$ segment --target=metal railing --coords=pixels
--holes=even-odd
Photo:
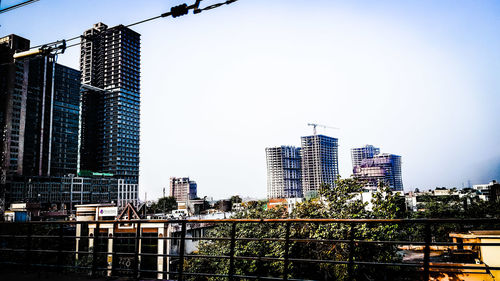
[[[127,275],[133,278],[159,278],[166,275],[171,280],[203,280],[195,278],[205,277],[217,280],[308,280],[302,276],[295,276],[290,265],[313,264],[343,267],[346,280],[360,280],[358,272],[364,268],[392,268],[393,272],[410,273],[422,280],[428,280],[433,273],[454,272],[461,270],[490,274],[500,268],[483,264],[436,263],[431,262],[432,247],[460,249],[464,247],[500,246],[500,243],[457,243],[439,240],[437,227],[443,228],[445,233],[479,229],[500,230],[500,219],[275,219],[223,219],[217,220],[149,220],[115,221],[76,221],[52,222],[0,223],[0,266],[9,269],[20,268],[24,270],[54,270],[76,273],[87,273],[93,276],[103,275],[114,276]],[[423,258],[418,262],[405,262],[393,259],[384,260],[378,259],[364,260],[358,256],[359,252],[375,245],[391,247],[412,246],[422,248]],[[315,249],[313,245],[321,244],[326,249],[338,249],[342,244],[342,256],[334,258],[311,253],[299,256],[290,248],[304,243]],[[281,252],[275,256],[264,253],[256,255],[239,255],[238,251],[245,243],[264,244],[280,244]],[[194,272],[189,266],[190,260],[209,260],[226,264],[227,272]],[[371,230],[379,226],[398,226],[392,239],[375,239],[358,234],[360,229]],[[226,243],[219,253],[213,254],[187,252],[186,246],[193,241],[199,243]],[[305,227],[316,230],[321,224],[325,230],[343,228],[346,235],[339,237],[302,235],[296,230]],[[240,229],[258,229],[263,226],[279,229],[278,234],[261,237],[244,236]],[[263,276],[259,270],[264,262],[279,263],[280,276]],[[257,269],[250,274],[241,270],[237,265],[243,261],[255,261]],[[187,232],[203,229],[209,234],[193,237]],[[217,235],[217,230],[224,226],[227,236]],[[400,239],[405,235],[412,235],[421,240]],[[165,250],[158,247],[160,240],[166,241]],[[164,233],[158,236],[160,227]],[[420,232],[416,236],[411,231]]]

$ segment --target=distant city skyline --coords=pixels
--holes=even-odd
[[[351,2],[318,0],[313,3],[304,1],[257,1],[241,0],[223,8],[175,19],[161,19],[133,27],[141,36],[141,109],[140,198],[147,192],[149,199],[160,197],[171,176],[190,175],[199,183],[198,194],[222,198],[237,194],[261,198],[266,196],[266,169],[264,148],[283,145],[300,146],[295,137],[312,134],[307,122],[317,122],[343,128],[334,132],[323,130],[318,132],[339,139],[339,174],[348,178],[352,173],[350,149],[370,142],[404,157],[403,173],[406,190],[433,188],[437,186],[461,187],[463,183],[481,184],[500,178],[499,109],[500,30],[500,5],[497,1],[465,2],[446,1],[380,2],[365,1]],[[126,24],[163,13],[181,2],[149,1],[141,3],[113,0],[96,2],[79,0],[71,1],[41,1],[0,15],[0,37],[10,34],[18,34],[36,45],[77,36],[97,22],[103,22],[111,26]],[[58,63],[78,69],[80,50],[75,47],[58,56]]]

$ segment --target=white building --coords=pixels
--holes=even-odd
[[[123,179],[119,179],[118,182],[117,206],[120,208],[123,208],[129,203],[134,206],[138,207],[138,195],[139,193],[138,188],[138,184],[135,184],[127,183],[127,181]]]
[[[484,196],[486,201],[495,200],[496,197],[498,192],[497,190],[500,189],[500,184],[495,180],[494,180],[487,184],[483,184],[473,185],[473,189],[478,191]]]

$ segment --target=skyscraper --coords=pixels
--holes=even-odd
[[[12,61],[1,66],[2,80],[0,84],[2,100],[2,115],[1,120],[3,129],[2,148],[2,172],[5,176],[63,176],[77,171],[78,129],[80,86],[80,72],[71,68],[55,63],[54,56],[43,56]],[[0,44],[2,48],[2,57],[7,61],[12,58],[13,52],[8,51],[8,45],[17,46],[22,44],[24,49],[29,48],[29,41],[14,34],[0,39],[6,44]]]
[[[18,177],[49,176],[62,176],[77,173],[78,129],[80,86],[80,72],[56,63],[54,56],[39,56],[13,60],[13,53],[29,49],[30,41],[13,34],[0,39],[0,122],[2,130],[1,145],[1,184],[5,185],[8,181],[19,180],[24,181]]]
[[[197,196],[197,186],[196,182],[191,180],[187,177],[180,178],[170,177],[170,196],[174,197],[178,201],[185,201],[195,199]]]
[[[26,104],[29,67],[28,61],[15,62],[13,58],[15,51],[23,51],[29,49],[30,41],[15,35],[10,35],[0,38],[0,212],[4,210],[7,177],[11,175],[22,174],[23,160],[23,146],[21,145],[24,141],[25,108]]]
[[[364,182],[365,188],[369,189],[376,190],[379,184],[383,183],[389,186],[393,191],[402,191],[403,189],[401,166],[401,156],[384,153],[382,154],[373,156],[372,158],[366,158],[362,160],[360,165],[355,166],[353,170],[354,177]]]
[[[289,198],[302,197],[301,170],[301,164],[300,149],[292,146],[282,146],[276,147],[266,148],[267,176],[267,198]]]
[[[88,87],[83,91],[81,102],[82,106],[81,125],[80,170],[110,173],[128,183],[137,184],[139,173],[140,94],[140,35],[125,26],[121,25],[110,28],[102,23],[98,23],[83,33],[80,61],[80,68],[82,72],[82,83]]]
[[[301,153],[302,159],[301,163],[302,167],[302,186],[303,194],[306,195],[310,192],[316,192],[320,190],[322,184],[328,184],[333,186],[339,174],[338,161],[338,139],[322,135],[313,135],[309,136],[301,137]]]
[[[54,56],[47,57],[38,57],[29,59],[29,73],[27,99],[25,105],[25,118],[23,148],[23,176],[62,176],[77,173],[78,137],[80,86],[80,71],[55,63]]]
[[[360,165],[363,159],[372,158],[380,153],[380,149],[375,147],[372,145],[365,145],[364,147],[358,148],[352,148],[351,151],[352,162],[353,168],[356,166]]]
[[[49,125],[52,129],[50,138],[52,143],[48,153],[50,156],[48,168],[51,176],[65,176],[69,174],[76,174],[78,161],[78,145],[79,125],[80,103],[80,71],[58,64],[55,65],[54,90],[51,122]]]

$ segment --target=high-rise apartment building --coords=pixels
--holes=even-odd
[[[318,192],[320,189],[322,184],[326,184],[333,186],[339,174],[338,161],[338,139],[322,135],[314,135],[301,137],[301,153],[302,159],[301,163],[302,169],[302,186],[303,194],[306,195],[310,192]]]
[[[4,177],[11,176],[62,176],[71,173],[75,174],[77,170],[78,136],[80,84],[80,74],[77,70],[55,63],[53,57],[46,56],[42,57],[28,58],[2,65],[2,80],[0,84],[2,95],[2,115],[1,120],[3,129],[2,148],[2,173]],[[22,43],[25,48],[29,48],[29,40],[13,35],[0,39],[4,41],[2,55],[8,62],[8,55],[12,56],[13,52],[6,51],[6,45],[18,46]]]
[[[402,191],[403,189],[401,166],[401,156],[384,153],[382,154],[376,155],[371,158],[366,158],[362,160],[360,165],[355,166],[353,170],[353,176],[358,179],[364,182],[364,187],[368,189],[376,190],[380,183],[388,185],[393,191]]]
[[[364,147],[358,148],[352,148],[351,151],[352,162],[353,168],[356,166],[360,165],[363,159],[372,158],[380,153],[380,149],[375,147],[372,145],[365,145]]]
[[[281,146],[277,147],[266,148],[267,176],[267,198],[291,198],[302,197],[301,168],[301,164],[300,149],[292,146]]]
[[[0,39],[0,91],[1,161],[1,169],[0,182],[5,190],[7,182],[19,177],[36,176],[61,176],[77,173],[78,136],[80,81],[80,72],[56,63],[53,56],[44,56],[25,58],[14,61],[13,54],[17,51],[29,49],[30,41],[13,34]]]
[[[180,178],[170,177],[170,191],[169,195],[173,197],[178,201],[185,201],[195,199],[197,196],[197,186],[196,182],[191,180],[187,177]]]
[[[21,175],[23,170],[23,157],[24,129],[26,117],[26,104],[28,83],[29,65],[29,61],[19,61],[15,62],[13,58],[15,51],[21,51],[29,49],[30,41],[16,35],[10,35],[0,38],[0,131],[1,137],[0,158],[0,182],[4,184],[8,175],[18,174]]]
[[[83,33],[82,40],[80,62],[80,67],[82,74],[81,82],[86,86],[82,94],[80,165],[80,170],[109,173],[132,184],[138,184],[139,168],[140,99],[140,34],[122,25],[109,28],[104,23],[99,23]]]

